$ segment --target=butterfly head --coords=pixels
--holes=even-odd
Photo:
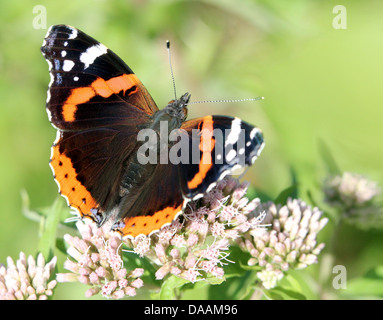
[[[185,93],[185,94],[180,97],[180,98],[175,100],[171,100],[165,108],[164,111],[171,116],[180,120],[183,122],[186,119],[187,115],[187,105],[189,101],[191,96],[189,93]]]

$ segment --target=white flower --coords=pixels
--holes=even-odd
[[[53,257],[51,261],[46,264],[41,252],[38,256],[37,261],[30,255],[27,260],[25,253],[21,252],[19,258],[15,264],[11,257],[7,257],[7,267],[3,266],[0,266],[0,300],[22,300],[26,299],[33,300],[45,300],[53,294],[53,290],[57,284],[56,280],[49,281],[56,265],[57,258]]]
[[[142,283],[139,278],[143,273],[142,268],[137,268],[129,273],[124,267],[121,255],[121,246],[122,242],[118,236],[108,232],[106,228],[98,228],[95,224],[91,223],[86,224],[79,220],[76,225],[81,234],[82,238],[65,235],[64,239],[70,246],[67,251],[70,256],[77,261],[67,260],[64,265],[64,268],[72,272],[63,274],[57,274],[57,280],[60,282],[67,282],[78,281],[92,287],[86,291],[85,296],[89,297],[100,292],[104,297],[109,298],[119,299],[125,296],[134,296],[136,293],[135,288],[141,287]],[[137,284],[134,287],[133,283]]]
[[[241,249],[250,253],[251,257],[248,261],[248,265],[265,268],[256,274],[261,281],[266,290],[275,287],[278,281],[283,277],[283,273],[291,269],[301,269],[317,262],[317,256],[323,248],[324,244],[317,244],[316,238],[318,233],[328,222],[328,218],[322,218],[322,212],[317,208],[312,208],[302,201],[298,199],[293,199],[289,198],[285,206],[277,205],[271,202],[259,205],[255,210],[260,214],[267,213],[263,223],[271,225],[270,229],[266,228],[260,228],[251,230],[243,235],[238,241]]]
[[[346,172],[341,176],[333,176],[329,178],[324,182],[323,189],[325,196],[325,201],[331,206],[337,209],[345,220],[361,228],[382,227],[383,225],[383,214],[381,206],[377,200],[378,196],[381,194],[381,190],[376,182],[369,180],[361,175],[353,173]]]
[[[230,246],[237,239],[241,233],[257,229],[262,220],[255,218],[249,214],[260,204],[259,198],[249,202],[245,196],[248,184],[229,177],[222,180],[208,193],[200,201],[190,202],[186,208],[183,217],[178,218],[169,225],[163,228],[157,233],[138,241],[128,239],[124,240],[126,245],[141,256],[146,258],[158,266],[155,279],[162,280],[168,275],[175,275],[193,283],[201,280],[205,280],[212,276],[222,280],[224,276],[223,266],[234,262],[229,260]]]
[[[278,281],[282,279],[283,277],[283,273],[279,270],[266,270],[266,269],[259,272],[257,272],[257,276],[262,282],[263,287],[268,290],[273,288],[277,286]]]

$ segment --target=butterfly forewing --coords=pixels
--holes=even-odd
[[[180,168],[183,191],[186,197],[191,198],[200,197],[213,187],[220,179],[229,174],[235,169],[251,165],[259,155],[264,145],[262,132],[257,128],[237,118],[225,116],[206,116],[206,117],[190,120],[183,123],[181,129],[185,129],[189,136],[189,150],[191,150],[188,163],[182,164]]]
[[[79,30],[69,26],[58,25],[50,27],[41,49],[48,63],[51,79],[49,86],[46,106],[50,121],[58,130],[57,138],[52,147],[50,164],[61,194],[67,199],[68,204],[79,212],[81,216],[98,216],[113,206],[118,197],[121,172],[125,162],[131,156],[137,142],[136,138],[140,125],[145,125],[158,108],[149,94],[130,68],[116,55],[100,43]]]

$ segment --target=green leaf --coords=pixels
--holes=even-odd
[[[348,281],[347,285],[347,289],[344,291],[343,295],[348,296],[360,297],[371,298],[373,297],[378,298],[383,298],[383,279],[378,279],[380,280],[375,279],[360,277],[362,278],[356,278]]]
[[[371,298],[383,298],[383,266],[379,266],[370,270],[362,277],[352,279],[347,282],[347,288],[340,291],[341,295],[349,297],[354,297],[354,298],[358,297]]]
[[[282,280],[280,281],[279,286],[286,288],[291,289],[299,293],[307,299],[309,300],[313,300],[318,298],[317,285],[317,280],[312,278],[306,273],[299,270],[289,270]]]
[[[286,204],[288,198],[290,197],[295,198],[297,194],[297,184],[295,184],[283,190],[277,197],[274,201],[275,204],[279,204],[283,205]]]
[[[57,227],[59,224],[61,215],[64,207],[63,202],[61,198],[57,198],[53,205],[49,209],[49,210],[46,214],[46,218],[42,221],[42,225],[41,236],[39,244],[39,250],[43,255],[45,259],[49,259],[52,257],[53,253],[56,243],[56,235]]]
[[[251,296],[254,291],[256,282],[257,280],[256,272],[247,272],[243,278],[242,276],[242,282],[234,293],[233,298],[237,300],[244,300],[242,299],[248,300]]]
[[[365,275],[365,279],[366,278],[374,279],[383,280],[383,266],[378,266],[373,269],[369,270]]]
[[[32,221],[39,222],[41,222],[42,219],[44,219],[44,217],[43,213],[38,211],[32,210],[30,208],[30,204],[29,197],[25,189],[21,190],[22,206],[22,212],[25,217]]]
[[[256,273],[248,271],[243,274],[239,277],[233,277],[229,278],[218,286],[209,286],[209,300],[239,300],[248,298],[251,294],[254,288],[254,284],[256,280]]]
[[[226,279],[225,277],[219,278],[215,276],[211,275],[206,278],[206,281],[202,281],[205,282],[208,284],[214,285],[218,285],[224,282]],[[202,282],[201,280],[200,282]]]
[[[251,255],[247,252],[242,251],[238,246],[234,245],[233,245],[229,248],[231,249],[229,259],[235,263],[228,263],[228,265],[224,266],[225,276],[225,278],[228,278],[242,276],[245,272],[245,268],[241,267],[244,265],[247,266],[247,262]]]
[[[177,289],[181,287],[185,284],[189,282],[189,281],[178,277],[173,275],[171,275],[164,281],[161,287],[160,295],[160,299],[163,300],[174,300],[176,297],[176,289]]]
[[[278,286],[274,288],[269,290],[268,291],[268,296],[272,297],[272,299],[277,300],[306,300],[306,298],[302,293],[292,289],[285,288],[285,287]]]
[[[249,187],[246,194],[249,199],[259,198],[262,202],[266,202],[271,201],[274,199],[271,197],[266,193],[265,193],[261,190],[259,190],[252,186],[249,186]]]
[[[319,140],[319,152],[325,165],[326,165],[327,170],[330,175],[337,175],[341,174],[341,170],[339,168],[329,148],[323,140]]]
[[[273,289],[269,290],[263,290],[264,296],[267,300],[286,300],[282,297],[284,296],[280,294]]]
[[[308,284],[302,283],[303,279],[299,277],[299,273],[292,272],[292,274],[289,273],[284,276],[278,283],[277,287],[267,290],[263,290],[268,299],[279,300],[307,300],[307,297],[304,291],[305,288],[301,287]]]
[[[319,207],[319,205],[318,205],[316,200],[315,200],[313,195],[311,191],[309,190],[307,190],[307,196],[311,203],[314,207]]]
[[[63,238],[57,238],[56,241],[56,248],[61,252],[64,254],[68,253],[67,252],[67,245]]]

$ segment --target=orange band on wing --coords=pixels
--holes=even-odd
[[[125,92],[131,89],[136,85],[136,89],[128,93],[130,94],[135,93],[138,89],[139,80],[135,74],[123,74],[123,75],[112,78],[106,81],[102,78],[98,78],[87,87],[83,87],[72,89],[71,93],[63,105],[62,112],[63,119],[68,122],[71,122],[75,120],[75,114],[77,110],[79,104],[86,103],[95,96],[98,95],[104,98],[108,98],[113,94],[117,94],[122,91]]]
[[[95,199],[91,195],[89,191],[77,180],[77,174],[72,164],[71,159],[59,151],[59,146],[57,145],[52,147],[52,156],[50,164],[54,172],[56,182],[58,183],[60,193],[67,198],[68,204],[79,212],[81,216],[92,216],[91,209],[97,209],[98,205]]]
[[[124,237],[136,237],[141,234],[148,235],[154,231],[160,230],[164,225],[169,224],[173,221],[178,214],[181,213],[183,208],[182,204],[176,207],[167,207],[162,210],[158,211],[152,216],[143,216],[129,217],[124,219],[124,227],[118,230]]]
[[[124,93],[128,90],[132,89],[132,87],[136,86],[136,89],[131,92],[130,94],[136,92],[138,89],[138,85],[140,82],[136,75],[135,74],[131,74],[127,75],[128,74],[123,74],[123,75],[109,79],[107,82],[108,85],[113,92],[116,93],[120,92],[123,89]]]
[[[212,154],[211,154],[213,150],[215,145],[215,141],[213,137],[213,123],[212,116],[208,116],[203,118],[201,133],[201,139],[199,147],[200,151],[202,151],[202,156],[200,160],[199,167],[199,171],[195,175],[192,180],[188,182],[188,188],[193,189],[197,188],[203,181],[207,173],[211,168],[213,164],[212,161]]]

